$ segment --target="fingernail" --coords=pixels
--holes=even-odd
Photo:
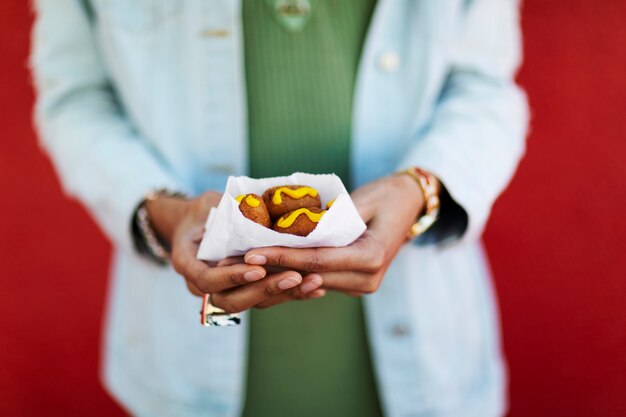
[[[326,295],[326,291],[323,289],[321,289],[309,295],[309,298],[320,298]]]
[[[284,290],[292,288],[300,284],[301,280],[299,280],[296,278],[292,276],[279,281],[278,286],[281,290]]]
[[[261,255],[255,254],[250,254],[252,255],[248,255],[245,257],[245,261],[247,264],[260,265],[264,265],[267,261],[266,257]]]
[[[322,278],[318,276],[314,276],[309,279],[306,283],[300,286],[300,290],[304,293],[308,293],[318,288],[322,283]]]
[[[248,271],[243,274],[244,279],[249,282],[256,281],[262,278],[263,278],[263,274],[260,271],[256,270],[250,270],[252,271]]]

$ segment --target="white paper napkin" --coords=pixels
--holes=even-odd
[[[217,208],[211,209],[205,226],[205,230],[197,256],[200,260],[217,261],[230,256],[242,255],[252,248],[271,246],[279,246],[300,248],[311,247],[339,247],[348,245],[355,241],[367,228],[339,177],[333,174],[318,175],[302,173],[295,173],[289,176],[255,179],[243,176],[229,177],[224,194]],[[242,194],[255,193],[261,196],[266,189],[281,185],[303,185],[313,187],[319,192],[323,209],[326,203],[336,198],[335,202],[322,218],[314,231],[305,237],[275,232],[244,217],[239,210],[238,203],[234,198]]]

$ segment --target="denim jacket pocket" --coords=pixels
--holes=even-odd
[[[176,15],[182,6],[183,0],[90,0],[95,12],[96,19],[103,23],[110,24],[131,31],[139,31],[153,29]]]

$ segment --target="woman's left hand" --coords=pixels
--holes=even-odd
[[[424,207],[423,194],[415,181],[407,175],[394,175],[379,179],[354,191],[351,196],[359,213],[368,226],[364,234],[349,246],[338,248],[307,248],[303,249],[279,247],[256,248],[246,253],[244,259],[247,264],[279,267],[287,269],[317,273],[322,276],[325,288],[344,292],[356,296],[375,292],[381,283],[385,272],[402,245],[406,242],[408,230]]]

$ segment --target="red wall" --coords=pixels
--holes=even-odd
[[[503,319],[504,342],[510,365],[512,416],[570,416],[591,417],[626,416],[626,221],[626,15],[626,2],[619,0],[592,1],[576,0],[528,0],[524,10],[524,21],[526,60],[520,79],[528,91],[533,111],[532,132],[528,142],[528,151],[510,188],[497,203],[485,236],[496,279]]]
[[[626,256],[626,223],[620,215],[626,214],[626,80],[626,3],[619,0],[592,2],[581,0],[527,0],[525,10],[526,64],[519,78],[529,92],[534,115],[527,155],[512,185],[496,205],[486,236],[501,303],[505,349],[510,362],[512,417],[530,416],[615,417],[626,415]],[[97,380],[98,346],[109,246],[80,206],[65,199],[47,159],[38,151],[30,120],[32,94],[25,65],[30,19],[25,1],[0,1],[0,175],[0,416],[118,416],[123,412],[105,395]]]

